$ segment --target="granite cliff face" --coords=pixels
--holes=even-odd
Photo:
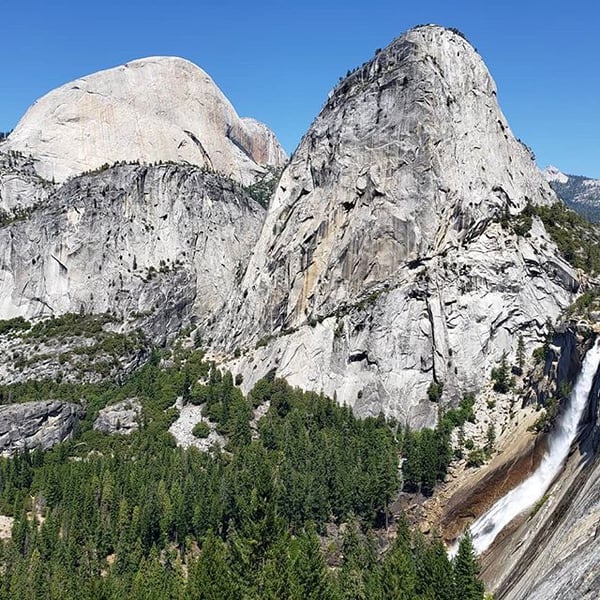
[[[4,406],[0,406],[0,455],[9,456],[25,449],[33,450],[38,449],[45,450],[69,438],[77,421],[83,414],[81,407],[75,404],[52,400],[47,400]]]
[[[147,163],[163,161],[186,162],[215,170],[246,184],[251,182],[267,165],[278,166],[285,162],[286,156],[272,132],[265,126],[252,120],[240,119],[230,103],[207,74],[189,61],[173,57],[152,57],[130,62],[121,66],[84,77],[52,91],[33,104],[0,149],[18,151],[35,158],[35,169],[42,178],[59,182],[78,174],[120,161],[137,161]]]
[[[260,346],[235,363],[248,386],[271,369],[295,385],[334,394],[362,415],[385,412],[417,426],[434,423],[437,407],[425,398],[431,381],[443,382],[446,400],[477,388],[504,351],[512,352],[521,333],[529,348],[540,340],[545,319],[556,317],[571,300],[578,287],[577,275],[560,257],[537,218],[526,235],[516,235],[511,224],[528,204],[550,204],[557,199],[538,172],[527,149],[514,138],[498,106],[494,84],[481,58],[460,35],[436,26],[425,26],[409,31],[340,83],[333,91],[283,173],[241,287],[241,295],[230,304],[219,346],[229,350]]]
[[[55,187],[53,184],[41,178],[35,170],[33,158],[24,156],[19,153],[13,152],[4,153],[0,152],[0,222],[3,220],[7,221],[25,214],[34,207],[46,201]]]
[[[196,167],[180,165],[145,166],[121,165],[93,174],[77,177],[62,185],[26,218],[0,229],[0,318],[24,317],[28,319],[70,313],[109,313],[144,324],[157,343],[167,334],[176,332],[193,315],[205,316],[222,305],[232,293],[258,235],[264,214],[262,207],[252,200],[241,186],[231,180]]]

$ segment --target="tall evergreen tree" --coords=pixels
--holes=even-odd
[[[186,599],[193,600],[234,600],[241,597],[240,592],[228,563],[228,555],[225,546],[221,540],[215,536],[211,530],[207,535],[202,546],[201,556],[190,566],[186,591]]]
[[[342,566],[338,573],[338,585],[340,598],[347,600],[378,600],[382,596],[381,583],[381,565],[378,559],[375,540],[369,535],[363,534],[360,530],[359,523],[356,519],[352,519],[349,524],[344,535],[342,548],[343,560]]]
[[[438,477],[439,452],[437,434],[432,430],[427,428],[421,431],[420,440],[421,474],[421,491],[428,496],[432,494]]]
[[[420,437],[420,433],[411,431],[407,428],[404,435],[403,441],[402,456],[403,460],[402,467],[403,481],[405,490],[411,492],[417,492],[420,488],[422,476],[421,458]]]
[[[525,361],[525,346],[522,334],[520,334],[518,338],[516,353],[516,362],[517,360],[516,371],[519,376],[523,373],[523,369]]]
[[[334,589],[321,552],[319,541],[313,526],[309,525],[306,530],[298,536],[293,547],[293,580],[294,598],[298,600],[335,600]]]
[[[382,573],[382,586],[385,599],[404,600],[414,600],[416,593],[417,576],[415,564],[411,552],[409,544],[406,543],[402,537],[398,537],[386,556],[384,561]]]
[[[503,352],[500,365],[492,370],[491,376],[494,383],[492,388],[499,393],[507,393],[513,381],[512,381],[508,364],[506,352]]]
[[[479,578],[479,565],[475,553],[470,532],[467,530],[460,540],[459,545],[458,552],[454,560],[453,566],[455,586],[457,597],[463,600],[482,600],[484,592],[484,586],[482,582]]]
[[[426,598],[435,598],[435,600],[462,600],[462,598],[456,596],[454,585],[453,568],[445,548],[441,540],[437,538],[428,544],[424,542],[421,546],[421,550],[417,556],[418,590],[421,597]]]

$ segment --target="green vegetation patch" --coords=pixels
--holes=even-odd
[[[464,397],[457,408],[441,413],[438,425],[435,429],[425,428],[418,431],[412,431],[407,428],[402,438],[402,447],[401,452],[404,460],[402,467],[404,490],[411,493],[420,492],[427,496],[431,495],[437,482],[442,481],[445,477],[452,458],[451,434],[453,429],[462,426],[467,420],[472,421],[474,417],[473,409],[475,401],[474,395],[469,394]]]
[[[5,320],[0,320],[0,335],[4,335],[8,333],[21,333],[26,331],[31,328],[31,323],[22,317],[16,317],[11,319]]]
[[[108,314],[95,315],[97,314],[83,315],[72,313],[65,313],[65,314],[39,322],[32,326],[26,337],[40,341],[44,341],[52,338],[61,339],[68,337],[92,337],[103,332],[105,323],[118,322],[116,318]]]
[[[57,378],[66,375],[71,379],[80,379],[91,375],[105,377],[118,374],[122,360],[148,348],[148,342],[143,332],[139,329],[125,333],[111,331],[106,325],[119,322],[116,318],[108,314],[94,315],[67,314],[45,320],[32,325],[20,317],[15,319],[0,322],[0,333],[20,333],[24,343],[30,344],[17,349],[13,356],[13,366],[20,371],[40,364],[54,361],[58,361]],[[59,344],[64,351],[57,353],[55,348]],[[52,351],[48,353],[48,346],[53,346]]]
[[[34,205],[34,206],[23,208],[18,207],[13,210],[11,214],[0,208],[0,227],[4,227],[8,225],[19,221],[23,221],[28,219],[39,206]]]
[[[164,352],[154,350],[149,361],[123,384],[71,389],[71,395],[86,394],[86,416],[73,439],[47,452],[26,453],[11,459],[0,458],[0,512],[16,517],[11,540],[0,541],[1,596],[8,599],[86,600],[100,598],[156,599],[179,598],[306,598],[339,600],[358,590],[363,598],[482,598],[483,592],[470,539],[467,535],[454,561],[450,561],[441,541],[411,534],[404,518],[396,520],[396,539],[382,557],[371,527],[385,525],[389,517],[388,505],[398,492],[398,454],[401,446],[393,424],[382,417],[358,420],[349,409],[320,394],[303,392],[274,377],[261,380],[247,398],[234,386],[231,375],[204,361],[203,351],[177,348],[168,364],[162,363]],[[177,414],[172,405],[180,395],[187,402],[202,403],[229,437],[228,450],[205,453],[177,448],[167,429]],[[92,430],[91,425],[99,407],[135,396],[144,405],[140,429],[129,436],[111,436]],[[257,440],[248,435],[252,405],[271,403],[266,415],[259,423]],[[38,389],[17,388],[21,394],[49,393],[66,394],[68,387],[48,382]],[[330,539],[326,556],[321,538],[329,524],[343,524],[345,532]],[[459,421],[468,415],[468,402],[453,414]]]
[[[210,433],[210,429],[209,425],[205,422],[201,421],[194,426],[192,430],[192,434],[196,437],[202,439],[208,438]]]
[[[267,172],[253,184],[245,187],[245,191],[257,202],[264,208],[268,208],[272,197],[275,192],[278,183],[283,169],[276,167],[267,167]]]
[[[512,230],[516,235],[528,237],[532,224],[534,215],[539,217],[543,223],[552,240],[556,245],[563,258],[573,266],[593,275],[600,273],[600,229],[584,217],[566,206],[561,201],[550,206],[535,206],[529,202],[518,215],[511,215],[507,206],[498,219],[504,229]]]
[[[562,255],[573,267],[581,269],[593,275],[600,273],[600,229],[585,218],[561,203],[557,203],[549,207],[543,206],[534,207],[535,214],[541,219],[546,229]]]
[[[591,312],[600,311],[600,287],[595,287],[585,292],[580,296],[575,301],[566,311],[566,316],[571,317],[584,318],[588,318]]]
[[[504,352],[501,359],[500,365],[492,369],[491,374],[491,378],[493,382],[493,387],[494,391],[504,394],[508,392],[514,385],[514,379],[511,375],[511,370],[508,364],[506,352]]]

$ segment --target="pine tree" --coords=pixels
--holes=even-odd
[[[29,562],[27,580],[27,592],[26,599],[36,600],[43,597],[46,586],[44,569],[44,565],[40,554],[37,548],[35,548],[32,553]]]
[[[279,539],[272,545],[266,558],[256,588],[256,593],[260,600],[295,600],[293,593],[293,585],[292,562],[290,554],[291,537],[288,533],[284,532]]]
[[[453,566],[455,586],[457,597],[463,600],[482,600],[484,592],[484,587],[482,582],[479,578],[479,565],[475,553],[470,532],[467,530],[459,542],[458,552],[454,560]]]
[[[385,598],[397,600],[413,600],[416,596],[416,591],[417,577],[415,565],[411,552],[409,544],[405,539],[405,535],[399,535],[394,544],[385,557],[382,574],[382,586]]]
[[[344,535],[342,551],[344,559],[343,564],[338,576],[341,597],[345,600],[366,600],[367,598],[363,573],[363,569],[367,568],[367,562],[359,529],[356,520],[351,520]]]
[[[494,449],[496,438],[495,425],[491,422],[490,422],[487,429],[486,434],[486,443],[484,449],[487,456],[490,457]]]
[[[417,432],[412,432],[407,427],[404,438],[402,453],[403,460],[402,467],[403,481],[405,490],[411,492],[417,492],[420,488],[422,474],[420,444],[420,434]]]
[[[519,334],[517,345],[516,355],[517,365],[517,374],[522,376],[525,359],[525,346],[523,336]]]
[[[229,438],[232,445],[237,447],[249,444],[251,440],[251,430],[250,426],[251,410],[246,400],[238,389],[232,391],[233,397],[229,411],[229,422],[227,428],[229,432]]]
[[[462,598],[457,597],[454,589],[453,568],[443,544],[439,538],[435,538],[430,544],[422,546],[421,552],[417,555],[418,590],[421,597],[428,598],[434,598],[437,600],[462,600]]]
[[[226,548],[222,541],[215,536],[212,531],[209,531],[202,546],[201,554],[198,560],[191,565],[186,590],[186,597],[192,600],[232,600],[240,597],[239,590],[236,585],[228,564]]]
[[[434,489],[438,474],[438,466],[439,458],[437,438],[433,430],[426,428],[421,431],[420,440],[421,472],[421,479],[422,481],[421,490],[423,494],[428,496],[432,494]]]
[[[491,377],[494,382],[493,389],[498,392],[503,393],[508,392],[512,383],[509,370],[506,352],[504,352],[502,356],[500,366],[496,368],[492,369]]]
[[[321,552],[319,541],[313,526],[309,525],[306,530],[299,535],[292,546],[293,560],[293,588],[296,598],[304,600],[334,600],[334,589]]]
[[[169,572],[161,565],[156,547],[153,547],[150,552],[147,558],[142,560],[135,576],[130,597],[131,600],[162,600],[169,596],[170,589]]]

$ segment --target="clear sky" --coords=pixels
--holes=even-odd
[[[498,86],[500,103],[516,136],[533,148],[542,167],[551,162],[566,172],[600,178],[600,47],[598,29],[600,6],[595,0],[552,1],[388,0],[303,1],[173,0],[159,2],[152,0],[1,0],[0,7],[2,51],[0,55],[0,132],[12,129],[30,104],[49,90],[83,75],[149,55],[175,55],[187,58],[208,72],[241,114],[265,121],[275,132],[288,152],[292,151],[320,109],[328,93],[341,75],[372,57],[375,52],[410,27],[427,22],[459,28],[483,56]]]

